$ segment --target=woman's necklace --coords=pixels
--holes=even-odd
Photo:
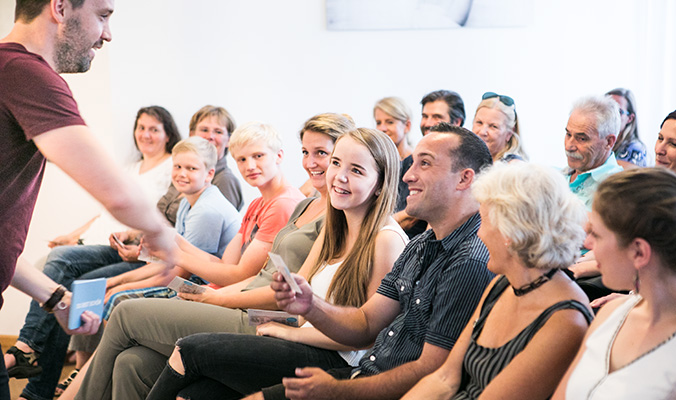
[[[559,269],[553,269],[548,272],[530,283],[519,288],[512,287],[514,294],[518,297],[522,296],[536,289],[541,286],[545,283],[551,280],[553,276]]]

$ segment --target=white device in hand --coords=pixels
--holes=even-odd
[[[268,252],[270,259],[275,267],[276,267],[277,271],[281,273],[287,283],[295,293],[302,294],[302,291],[292,276],[288,267],[280,255],[270,252]]]
[[[114,234],[112,234],[112,236],[114,240],[117,244],[119,246],[122,248],[125,248],[125,244]]]

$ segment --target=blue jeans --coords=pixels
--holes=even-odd
[[[42,374],[36,377],[30,378],[29,382],[22,393],[23,397],[34,400],[51,400],[59,380],[70,338],[62,329],[53,315],[45,312],[36,301],[32,301],[18,340],[27,344],[35,351],[40,352],[39,364],[43,369]],[[133,263],[123,262],[116,251],[109,246],[95,245],[87,246],[64,246],[53,249],[48,256],[43,272],[52,279],[70,289],[72,282],[77,279],[92,279],[104,277],[112,277],[139,267],[146,263]]]

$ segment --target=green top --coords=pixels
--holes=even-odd
[[[322,215],[314,220],[300,227],[296,227],[296,222],[315,198],[311,197],[303,200],[298,204],[290,217],[288,222],[279,232],[275,237],[270,252],[279,254],[286,263],[291,272],[298,272],[308,255],[323,226],[325,217]],[[272,263],[268,260],[260,272],[244,290],[249,290],[269,285],[272,281],[272,276],[276,269]]]

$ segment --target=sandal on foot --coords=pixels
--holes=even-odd
[[[6,353],[14,356],[16,363],[14,366],[7,369],[8,374],[10,378],[24,379],[40,375],[42,372],[42,367],[36,364],[40,355],[35,352],[27,353],[13,346],[8,349]]]
[[[57,387],[55,390],[54,397],[58,397],[63,394],[68,387],[70,385],[77,375],[79,371],[79,369],[74,369],[68,377],[57,385]]]

